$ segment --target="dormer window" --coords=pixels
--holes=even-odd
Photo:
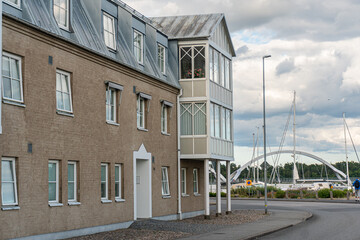
[[[162,73],[164,74],[166,73],[165,68],[165,47],[160,44],[158,44],[158,65]]]
[[[60,28],[67,30],[69,30],[69,0],[54,0],[54,2],[53,9],[55,18]]]
[[[103,15],[103,20],[104,36],[104,40],[107,47],[112,49],[115,50],[116,50],[116,44],[115,26],[114,17],[111,16],[105,13]]]
[[[21,0],[4,0],[5,3],[9,3],[8,4],[18,8],[22,7],[20,6],[21,4]]]
[[[135,30],[134,30],[133,49],[135,57],[138,62],[138,63],[143,64],[143,60],[144,42],[144,35],[141,33]]]

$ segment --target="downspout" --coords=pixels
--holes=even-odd
[[[0,0],[0,66],[2,66],[2,0]],[[2,78],[0,78],[0,134],[2,134]],[[1,69],[0,71],[1,73]]]
[[[180,154],[180,135],[181,137],[180,130],[180,102],[179,100],[182,95],[182,89],[180,89],[180,92],[178,96],[177,94],[177,156],[178,174],[178,216],[179,220],[182,220],[181,200],[182,195],[181,194],[181,173]]]

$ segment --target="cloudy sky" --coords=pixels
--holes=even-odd
[[[292,102],[294,89],[297,95],[297,125],[296,132],[298,149],[312,153],[333,162],[345,160],[342,113],[346,112],[347,122],[356,146],[360,151],[360,13],[360,2],[356,0],[274,0],[270,1],[262,0],[143,0],[126,0],[125,2],[148,17],[159,16],[182,15],[224,12],[238,57],[233,59],[234,90],[234,117],[236,162],[242,164],[248,161],[252,154],[252,136],[262,124],[262,55],[272,54],[272,58],[266,59],[266,96],[268,145],[274,150],[278,148]],[[292,127],[289,128],[284,149],[292,148]],[[357,161],[348,136],[349,160]],[[289,160],[291,156],[283,156],[283,161]],[[300,161],[310,161],[301,156]]]

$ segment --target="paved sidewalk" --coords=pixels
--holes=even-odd
[[[272,210],[270,215],[258,221],[250,223],[243,224],[235,226],[227,227],[207,233],[198,235],[194,235],[186,238],[181,239],[188,240],[220,240],[218,239],[227,240],[254,239],[254,238],[266,235],[295,225],[303,222],[312,217],[312,215],[310,212],[300,211],[288,211]]]
[[[269,198],[266,200],[271,201],[281,201],[300,202],[315,202],[334,203],[342,203],[355,204],[359,204],[359,202],[356,202],[354,197],[349,200],[345,199],[338,199],[334,198],[333,200],[329,199],[294,199],[276,198]],[[260,201],[264,201],[264,198],[246,198],[232,197],[231,200],[249,200]],[[216,204],[215,199],[216,198],[211,198],[212,201],[211,202],[212,204]],[[225,200],[227,198],[222,198],[222,200]]]

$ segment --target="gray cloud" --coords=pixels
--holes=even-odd
[[[276,75],[280,75],[282,74],[289,73],[295,69],[294,60],[295,59],[285,59],[285,60],[279,63],[276,68]]]
[[[239,47],[236,51],[236,55],[239,56],[248,52],[249,48],[245,45],[241,47]]]

